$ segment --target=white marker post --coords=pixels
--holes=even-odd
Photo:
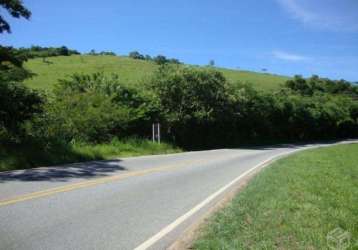
[[[160,133],[160,123],[153,123],[152,126],[152,140],[153,142],[157,141],[160,145],[161,138]]]
[[[155,141],[155,125],[153,122],[152,127],[152,140],[154,144]]]
[[[160,136],[160,123],[156,124],[158,125],[158,143],[160,144],[161,137]]]

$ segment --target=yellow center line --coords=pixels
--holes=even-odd
[[[170,165],[142,170],[139,170],[122,174],[111,176],[99,178],[92,180],[84,181],[59,187],[49,189],[17,196],[4,200],[0,200],[0,207],[38,198],[49,196],[54,194],[68,192],[74,190],[98,185],[114,181],[121,180],[131,177],[147,175],[147,174],[159,172],[164,171],[172,171],[176,169],[184,166],[188,164],[203,163],[208,162],[201,159],[199,160],[193,160],[183,161],[177,164]]]

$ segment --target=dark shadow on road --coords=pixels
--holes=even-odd
[[[119,171],[124,171],[127,169],[120,165],[120,160],[110,160],[106,161],[97,161],[82,163],[78,163],[60,166],[47,167],[12,171],[0,173],[0,183],[11,181],[56,181],[65,182],[72,178],[87,178],[102,177],[107,176],[111,173]]]
[[[66,165],[20,170],[5,172],[0,172],[0,183],[15,181],[22,181],[26,182],[35,181],[48,181],[65,182],[75,178],[81,178],[83,179],[108,176],[114,173],[129,170],[121,164],[121,160],[117,159],[118,160],[96,161],[70,164]],[[337,140],[331,141],[292,143],[272,145],[242,146],[235,148],[224,148],[231,150],[243,150],[247,149],[252,150],[271,150],[283,148],[289,148],[294,149],[309,145],[313,146],[318,144],[323,145],[330,145],[333,143],[340,142]],[[353,139],[344,141],[348,142],[356,142],[358,141]],[[193,151],[199,153],[201,151]]]

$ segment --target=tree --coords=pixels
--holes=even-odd
[[[145,59],[145,56],[144,56],[137,51],[133,51],[129,53],[129,57],[134,59],[143,60]]]
[[[132,135],[146,135],[146,128],[150,128],[152,119],[152,113],[156,111],[156,107],[151,104],[151,99],[138,90],[121,84],[119,76],[115,74],[108,76],[103,73],[95,73],[90,75],[82,74],[76,74],[72,75],[67,79],[60,80],[56,86],[53,93],[53,98],[48,106],[46,118],[42,122],[45,129],[44,133],[52,138],[59,137],[68,142],[73,139],[82,140],[89,142],[101,142],[114,137],[124,137]]]
[[[9,47],[0,46],[0,136],[5,136],[17,141],[22,133],[21,129],[26,121],[32,119],[34,115],[41,112],[44,100],[39,93],[28,88],[20,82],[31,75],[31,73],[23,68],[23,62],[26,61],[27,57],[22,51]],[[31,12],[23,6],[21,0],[0,0],[0,6],[7,10],[11,16],[18,18],[22,17],[29,19],[31,15]],[[10,26],[0,14],[0,33],[6,32],[10,33],[11,31]]]
[[[7,10],[10,14],[12,17],[17,18],[23,17],[24,18],[29,19],[31,15],[31,12],[25,7],[23,5],[21,0],[0,0],[0,6]],[[9,24],[0,14],[0,33],[2,33],[5,31],[8,33],[12,32]]]
[[[63,46],[59,48],[59,54],[64,56],[68,56],[70,54],[69,49],[65,46]]]
[[[342,94],[356,98],[358,97],[358,87],[351,83],[344,80],[335,81],[317,76],[316,74],[311,77],[306,79],[300,76],[296,76],[292,79],[286,82],[286,87],[302,95],[309,95],[311,96],[316,93]]]
[[[215,62],[212,58],[209,62],[209,66],[211,67],[215,66]]]
[[[177,64],[181,64],[181,63],[178,59],[172,58],[168,60],[168,63]]]
[[[45,102],[41,95],[37,92],[26,87],[21,83],[8,84],[4,82],[0,81],[0,130],[5,130],[13,136],[17,137],[24,122],[31,119],[34,115],[42,111],[42,104]]]
[[[170,136],[174,138],[179,145],[193,147],[200,145],[204,146],[213,145],[223,139],[217,134],[225,130],[218,132],[217,127],[226,122],[225,120],[231,116],[227,114],[228,107],[229,95],[227,84],[225,77],[219,71],[179,67],[175,65],[165,64],[159,68],[150,81],[148,86],[148,90],[153,92],[159,103],[161,114],[161,121],[164,127],[171,131]]]
[[[93,49],[92,48],[88,54],[91,55],[96,55],[96,51]]]
[[[161,55],[159,55],[153,58],[154,62],[160,65],[162,65],[168,62],[168,60],[165,56]]]
[[[28,71],[22,67],[24,62],[27,58],[25,54],[11,47],[6,47],[0,46],[0,81],[3,82],[10,82],[17,81],[15,82],[21,81],[31,76],[32,74]]]

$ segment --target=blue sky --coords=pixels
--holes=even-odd
[[[34,45],[49,46],[58,46],[65,45],[83,52],[93,49],[97,51],[108,50],[124,55],[133,50],[152,55],[162,54],[177,58],[186,63],[205,65],[213,58],[217,66],[259,71],[264,68],[273,73],[287,75],[301,74],[305,76],[315,74],[336,79],[343,78],[352,81],[358,81],[358,0],[352,0],[199,0],[172,0],[168,1],[158,0],[105,0],[99,1],[75,0],[50,1],[46,0],[23,0],[24,4],[33,12],[31,20],[7,18],[12,26],[12,34],[0,34],[0,43],[17,47]]]

